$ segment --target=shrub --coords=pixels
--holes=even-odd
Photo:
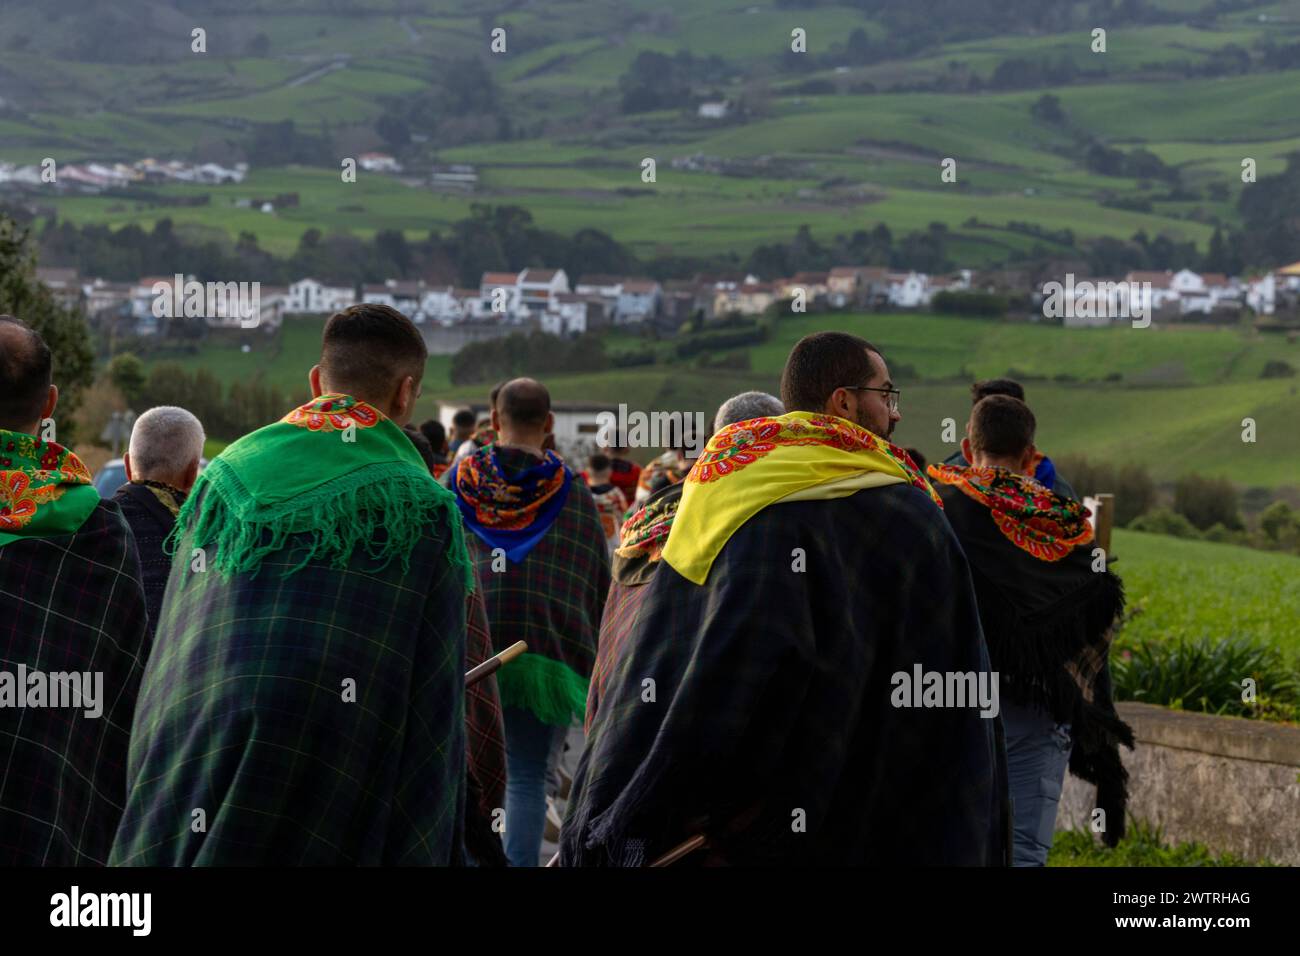
[[[1199,475],[1188,475],[1178,480],[1175,490],[1174,509],[1186,517],[1196,528],[1204,530],[1220,522],[1233,531],[1241,529],[1243,525],[1238,508],[1238,492],[1229,479],[1204,477]]]
[[[1131,530],[1159,534],[1163,534],[1181,538],[1195,538],[1200,537],[1195,527],[1182,515],[1164,508],[1160,508],[1149,512],[1133,520],[1128,526]]]
[[[962,316],[993,317],[1001,317],[1006,314],[1009,304],[1006,297],[994,293],[963,291],[942,291],[932,296],[931,307],[937,313]]]
[[[1113,464],[1101,462],[1094,463],[1081,456],[1065,456],[1055,462],[1057,469],[1081,496],[1093,496],[1103,493],[1110,493],[1115,495],[1115,525],[1121,527],[1127,527],[1140,516],[1147,513],[1155,506],[1158,495],[1156,486],[1148,471],[1141,465],[1129,463],[1117,469]]]
[[[1149,641],[1128,648],[1121,642],[1109,657],[1115,698],[1222,715],[1294,720],[1300,715],[1300,675],[1279,649],[1238,639],[1179,638],[1166,641]],[[1243,701],[1243,679],[1253,678],[1256,697],[1254,702]]]
[[[1265,364],[1260,377],[1265,379],[1274,378],[1294,377],[1296,374],[1296,369],[1287,362],[1283,360],[1270,360]]]
[[[1229,853],[1216,855],[1202,844],[1194,842],[1167,845],[1162,828],[1141,820],[1129,819],[1123,838],[1114,849],[1106,847],[1086,828],[1057,832],[1048,860],[1048,866],[1182,867],[1187,866],[1232,867],[1258,865],[1269,865],[1265,861],[1253,862]]]
[[[1286,501],[1279,500],[1268,506],[1260,515],[1260,529],[1270,544],[1290,549],[1295,547],[1300,536],[1300,517]]]

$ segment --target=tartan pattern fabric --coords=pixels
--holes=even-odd
[[[411,551],[409,573],[396,561],[376,565],[359,547],[344,569],[334,568],[330,556],[314,560],[296,572],[295,535],[263,561],[257,573],[197,571],[191,557],[192,528],[183,531],[135,715],[128,771],[130,792],[111,858],[115,865],[443,865],[463,863],[462,823],[465,806],[465,715],[466,609],[464,576],[447,557],[454,528],[439,521],[426,527]],[[197,830],[196,810],[204,810],[205,829]],[[354,681],[354,700],[344,699],[348,680]]]
[[[505,806],[506,767],[503,718],[495,674],[475,682],[466,692],[467,764],[481,810],[490,822],[493,809]],[[476,581],[474,592],[466,597],[466,660],[464,670],[468,671],[494,655],[483,596],[481,582]]]
[[[610,581],[608,548],[591,494],[583,482],[573,481],[562,510],[544,536],[520,563],[505,562],[504,570],[494,571],[492,550],[478,535],[467,535],[467,543],[481,581],[494,651],[498,652],[522,639],[529,645],[525,658],[534,654],[563,665],[585,684],[591,673],[602,612]],[[538,458],[518,450],[496,446],[502,468],[512,472],[537,463]],[[500,683],[503,706],[522,703],[509,699],[508,683]],[[581,718],[581,704],[573,718]],[[506,667],[518,667],[518,660]]]
[[[614,663],[619,660],[620,649],[627,635],[632,631],[648,590],[644,582],[634,585],[628,585],[616,580],[611,583],[602,619],[597,651],[589,684],[584,729],[589,735]],[[661,561],[651,567],[656,568],[663,566]]]
[[[832,500],[787,502],[767,507],[740,527],[724,547],[706,585],[695,585],[665,564],[650,580],[605,684],[576,774],[561,841],[561,864],[607,866],[656,857],[697,832],[711,837],[710,860],[746,865],[855,865],[993,864],[1005,861],[1007,793],[1005,755],[996,724],[970,708],[894,708],[891,675],[919,663],[929,672],[990,670],[965,557],[942,513],[923,491],[899,483]],[[797,810],[803,811],[804,832],[791,825]]]
[[[45,672],[102,672],[102,715],[86,718],[83,708],[0,708],[0,857],[0,865],[105,865],[124,802],[128,742],[138,688],[148,655],[147,616],[137,557],[130,533],[116,505],[101,501],[75,534],[14,541],[0,550],[0,598],[7,612],[0,620],[0,669],[14,672],[19,664]]]

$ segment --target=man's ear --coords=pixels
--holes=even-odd
[[[834,390],[828,398],[824,410],[826,413],[835,415],[839,417],[848,418],[849,407],[848,406],[848,390],[842,387]]]
[[[313,398],[320,397],[324,392],[321,383],[321,366],[318,364],[312,367],[309,374],[309,381]]]
[[[548,412],[544,427],[544,433],[549,434],[553,434],[554,422],[555,421],[553,412]]]
[[[969,437],[964,437],[961,442],[961,447],[962,453],[967,462],[973,462],[973,452]]]
[[[499,433],[501,431],[500,414],[496,409],[492,409],[490,417],[492,429]]]
[[[56,385],[51,384],[47,395],[46,402],[43,412],[41,421],[52,418],[55,409],[57,405],[59,393]]]
[[[189,465],[182,476],[182,485],[179,490],[187,492],[192,488],[197,478],[199,471],[200,460],[196,458]]]
[[[414,378],[408,375],[402,379],[395,394],[391,418],[400,424],[405,424],[412,417],[417,391],[417,386]]]
[[[125,471],[128,482],[133,481],[134,480],[129,452],[124,452],[123,459]]]
[[[1022,458],[1020,471],[1027,476],[1033,477],[1035,469],[1034,464],[1037,454],[1036,446],[1031,443],[1026,450]]]

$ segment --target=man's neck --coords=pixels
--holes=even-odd
[[[1020,461],[1016,459],[1001,458],[976,454],[973,463],[974,467],[988,467],[1005,469],[1019,474],[1023,474]]]
[[[545,451],[542,446],[545,440],[545,435],[519,434],[502,431],[496,443],[500,447],[513,448],[529,452],[539,457],[545,457]]]

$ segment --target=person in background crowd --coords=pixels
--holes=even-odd
[[[1014,821],[1014,865],[1044,866],[1049,852],[1066,767],[1097,787],[1097,806],[1105,811],[1104,841],[1113,848],[1124,833],[1127,775],[1119,757],[1119,745],[1133,746],[1132,730],[1117,716],[1112,700],[1108,658],[1112,629],[1125,604],[1121,581],[1112,571],[1093,569],[1087,509],[1027,476],[1036,457],[1034,415],[1021,400],[996,393],[975,404],[962,451],[972,465],[939,465],[930,468],[950,522],[968,558],[992,665],[999,673]]]
[[[449,466],[448,443],[446,429],[438,419],[428,419],[420,424],[419,430],[424,439],[428,442],[434,463],[431,470],[435,479],[440,478]]]
[[[624,443],[625,439],[621,434],[618,438],[619,444],[608,449],[611,460],[611,470],[610,481],[622,492],[631,503],[635,498],[642,468],[628,458],[629,450]]]
[[[0,866],[98,866],[107,864],[127,785],[126,767],[131,719],[149,650],[148,615],[139,562],[130,529],[115,503],[101,500],[82,461],[53,439],[58,390],[52,379],[53,354],[42,336],[19,318],[0,314],[0,593],[5,596],[6,612],[0,619],[0,784]],[[77,683],[55,690],[57,675],[71,675]]]
[[[549,392],[533,379],[516,379],[502,386],[491,421],[500,438],[472,453],[449,472],[449,482],[470,532],[469,545],[483,585],[490,629],[496,651],[523,639],[529,651],[498,672],[507,750],[506,853],[512,866],[538,866],[546,813],[546,785],[557,764],[567,728],[582,717],[603,606],[610,579],[607,544],[590,491],[576,480],[557,454],[542,447],[553,426]]]
[[[1037,448],[1028,473],[1047,488],[1064,497],[1078,501],[1079,497],[1070,484],[1056,472],[1054,462]],[[1023,386],[1015,380],[1000,378],[976,382],[971,385],[972,407],[984,398],[993,395],[1004,395],[1026,402]],[[961,447],[943,461],[945,465],[961,466],[971,464]],[[969,419],[965,430],[969,436]]]
[[[173,556],[164,549],[164,542],[175,528],[176,517],[198,475],[205,438],[202,423],[191,413],[179,407],[161,406],[146,411],[135,421],[124,461],[128,482],[116,491],[114,498],[132,531],[141,567],[149,618],[149,637],[153,639]]]
[[[629,503],[621,490],[610,481],[612,462],[611,458],[603,453],[597,452],[589,457],[586,477],[608,542],[611,553],[618,547],[620,526]]]
[[[679,507],[638,613],[610,668],[576,773],[560,846],[560,865],[642,866],[696,836],[706,841],[693,860],[708,865],[991,865],[1007,859],[1006,763],[995,712],[974,701],[947,707],[911,707],[898,702],[896,676],[921,671],[966,674],[988,686],[990,669],[965,557],[929,484],[901,450],[884,439],[901,417],[886,361],[872,345],[854,335],[821,331],[796,343],[782,377],[783,416],[731,425],[714,434],[686,479]]]
[[[425,342],[409,319],[385,304],[361,304],[337,313],[325,324],[320,362],[309,372],[312,400],[225,448],[200,476],[179,514],[177,553],[134,718],[127,774],[127,804],[109,860],[115,865],[455,865],[465,862],[466,740],[465,715],[466,599],[475,581],[454,499],[433,480],[402,426],[409,422],[427,361]]]

